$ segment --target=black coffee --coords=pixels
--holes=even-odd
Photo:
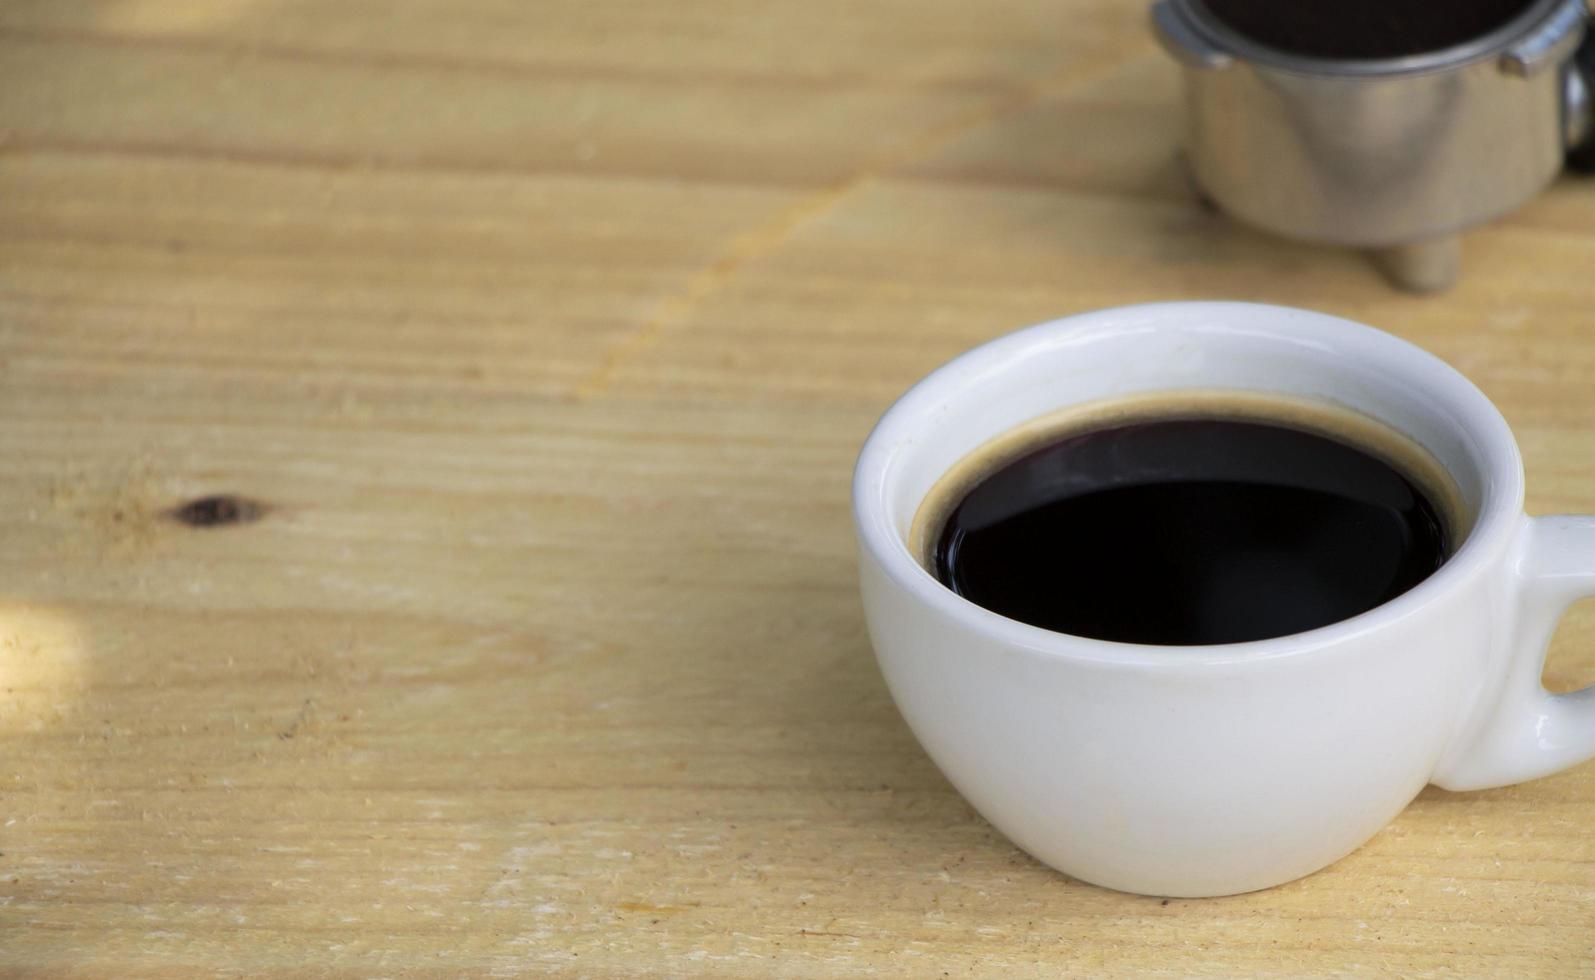
[[[1325,435],[1266,421],[1179,418],[1130,421],[1067,435],[998,467],[954,506],[934,544],[934,572],[951,590],[1003,616],[1074,636],[1143,644],[1184,645],[1242,642],[1298,633],[1350,618],[1402,594],[1438,569],[1449,553],[1450,534],[1435,504],[1403,472],[1369,452]]]
[[[1310,57],[1334,59],[1383,59],[1435,52],[1466,43],[1500,28],[1533,5],[1536,0],[1452,0],[1442,3],[1425,0],[1200,0],[1214,18],[1247,38],[1277,50]]]

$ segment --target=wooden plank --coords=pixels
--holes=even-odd
[[[0,973],[100,977],[203,975],[1215,976],[1260,975],[1567,976],[1595,970],[1595,766],[1485,794],[1426,793],[1370,845],[1321,874],[1254,896],[1170,903],[1082,886],[1036,864],[991,830],[941,778],[898,718],[870,657],[855,593],[847,476],[874,417],[915,377],[964,348],[1023,324],[1103,305],[1204,295],[1296,304],[1354,317],[1414,339],[1469,373],[1502,407],[1524,443],[1533,511],[1595,510],[1595,187],[1568,179],[1525,209],[1468,237],[1464,281],[1445,297],[1394,294],[1357,255],[1278,243],[1197,209],[1173,166],[1179,95],[1173,71],[1144,35],[1141,7],[1098,0],[786,5],[577,3],[17,2],[0,9],[0,945]],[[1595,678],[1595,606],[1584,606],[1559,632],[1546,682],[1563,691]],[[172,516],[184,504],[220,493],[259,503],[257,520],[197,528]]]

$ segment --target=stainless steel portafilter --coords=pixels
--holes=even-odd
[[[1292,239],[1369,249],[1395,283],[1414,292],[1444,289],[1454,281],[1460,266],[1460,232],[1495,218],[1537,196],[1566,166],[1595,170],[1595,41],[1586,40],[1591,14],[1584,0],[1297,0],[1159,0],[1152,7],[1153,30],[1182,66],[1189,112],[1184,154],[1198,191],[1237,220]]]

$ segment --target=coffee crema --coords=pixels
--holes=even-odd
[[[989,443],[955,466],[931,491],[914,524],[924,563],[952,591],[1000,615],[1061,633],[1117,642],[1182,646],[1244,642],[1304,632],[1356,616],[1401,595],[1441,567],[1465,532],[1459,493],[1442,466],[1414,442],[1367,416],[1310,402],[1244,393],[1203,392],[1139,398],[1086,407],[1022,427]]]

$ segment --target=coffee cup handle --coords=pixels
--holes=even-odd
[[[1474,790],[1510,784],[1550,774],[1595,757],[1595,685],[1567,694],[1553,694],[1543,687],[1541,679],[1547,648],[1564,613],[1576,600],[1595,595],[1595,516],[1562,515],[1525,519],[1516,543],[1516,558],[1509,571],[1511,588],[1515,590],[1515,620],[1507,637],[1505,676],[1494,692],[1481,692],[1473,720],[1451,751],[1446,754],[1431,782],[1449,790]]]

